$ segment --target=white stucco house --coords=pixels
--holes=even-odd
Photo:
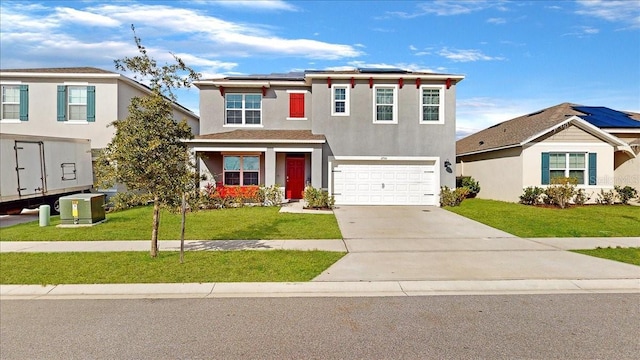
[[[616,185],[640,188],[640,114],[619,111],[604,107],[585,106],[568,103],[558,105],[500,123],[459,140],[456,145],[456,171],[459,176],[470,176],[479,181],[481,188],[478,198],[517,202],[524,188],[531,186],[546,187],[554,177],[575,177],[578,181],[578,188],[583,188],[588,195],[610,190]]]

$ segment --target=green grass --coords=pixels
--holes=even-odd
[[[189,213],[187,217],[185,238],[191,240],[223,240],[248,239],[257,240],[280,239],[338,239],[342,237],[334,214],[309,214],[279,213],[278,207],[245,207],[233,209],[211,210]],[[0,229],[0,240],[5,241],[32,241],[127,240],[147,240],[151,238],[152,220],[152,207],[141,207],[107,214],[107,222],[93,227],[69,228],[58,228],[54,226],[60,223],[59,217],[52,217],[51,226],[39,227],[38,221]],[[162,210],[159,233],[159,240],[175,240],[180,238],[180,215]]]
[[[582,250],[574,250],[573,252],[616,261],[627,263],[640,266],[640,248],[596,248],[598,249]]]
[[[466,199],[459,207],[449,207],[445,209],[520,237],[627,237],[640,236],[640,207],[620,205],[592,205],[573,207],[566,209],[537,207],[491,200],[477,199]]]
[[[0,253],[0,284],[84,284],[139,283],[226,282],[288,282],[309,281],[342,257],[345,253],[314,251],[297,251],[275,250],[271,251],[194,251],[185,253],[185,263],[179,264],[179,252],[161,252],[158,258],[153,259],[145,252],[55,253]]]

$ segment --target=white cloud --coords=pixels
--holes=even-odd
[[[504,57],[495,57],[483,54],[480,50],[472,49],[455,49],[451,50],[447,48],[444,48],[437,52],[439,55],[444,57],[455,62],[466,62],[485,61],[504,60]]]
[[[579,38],[587,37],[588,36],[597,34],[600,32],[599,29],[593,28],[594,27],[582,26],[573,27],[574,31],[567,33],[563,34],[563,36],[575,36]]]
[[[60,22],[69,22],[93,26],[114,27],[121,26],[121,22],[109,17],[96,14],[90,12],[77,10],[72,8],[61,7],[56,9],[56,17],[60,19]]]
[[[242,8],[258,10],[264,10],[277,11],[281,10],[286,11],[298,11],[298,8],[293,5],[281,0],[252,0],[248,1],[236,0],[232,1],[226,0],[220,1],[210,1],[209,3],[232,8]]]
[[[507,10],[503,3],[499,1],[475,0],[437,0],[435,1],[424,2],[417,5],[418,9],[417,11],[411,13],[403,12],[389,12],[388,15],[404,18],[413,18],[428,15],[447,16],[462,15],[480,11],[490,8],[496,8],[501,11],[505,11]]]
[[[506,19],[502,18],[489,18],[488,20],[487,18],[487,23],[496,24],[505,24],[507,22]]]
[[[628,24],[630,28],[640,28],[640,7],[637,0],[605,0],[578,0],[577,3],[580,9],[576,11],[577,14],[601,18],[608,21]]]

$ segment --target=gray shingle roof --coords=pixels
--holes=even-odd
[[[200,139],[205,140],[245,140],[249,141],[254,140],[296,141],[325,141],[325,135],[315,135],[309,130],[234,130],[228,132],[216,133],[199,135],[195,137],[196,140]]]
[[[65,67],[63,68],[38,68],[16,69],[0,69],[0,72],[32,73],[85,73],[108,74],[115,74],[115,72],[105,70],[97,68],[91,67]]]
[[[540,111],[522,116],[497,124],[461,139],[456,142],[456,155],[486,151],[511,146],[515,146],[536,135],[561,123],[572,116],[584,116],[584,113],[573,108],[580,105],[569,103],[564,103],[544,109]],[[634,113],[628,113],[631,119],[640,120],[640,114]]]

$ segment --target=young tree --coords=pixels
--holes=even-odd
[[[176,208],[180,205],[183,193],[194,187],[193,165],[190,161],[188,149],[182,140],[192,138],[192,132],[185,120],[176,123],[173,117],[173,103],[176,99],[174,89],[186,87],[199,78],[199,74],[185,65],[181,59],[172,53],[176,63],[160,66],[151,58],[135,33],[135,27],[131,25],[139,55],[115,60],[116,70],[133,72],[135,80],[148,81],[152,94],[132,98],[128,110],[127,118],[115,121],[111,124],[116,130],[114,138],[101,153],[96,164],[96,185],[100,188],[110,187],[117,183],[124,184],[135,198],[153,200],[153,220],[150,255],[155,258],[158,253],[158,235],[161,205]]]

